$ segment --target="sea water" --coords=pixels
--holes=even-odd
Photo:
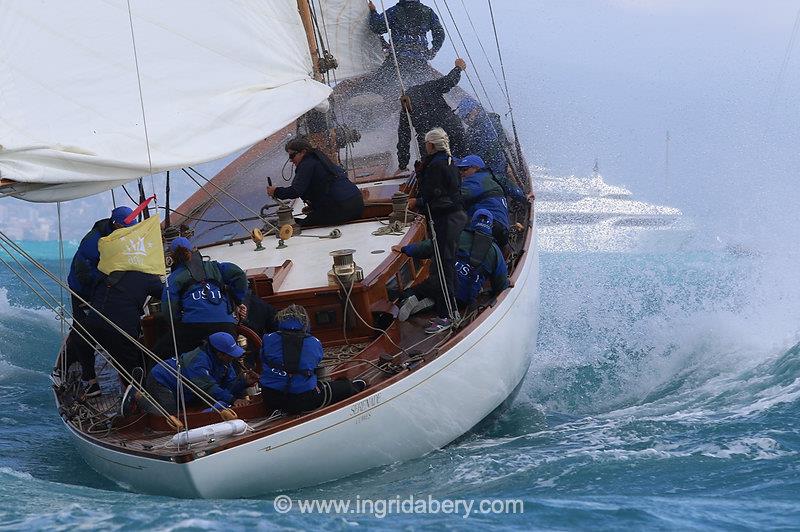
[[[527,376],[514,402],[453,444],[415,460],[389,465],[324,485],[285,493],[294,502],[290,512],[276,503],[275,494],[248,500],[182,500],[132,493],[90,470],[72,445],[53,406],[48,374],[63,332],[51,313],[4,268],[0,275],[0,527],[11,529],[207,529],[349,529],[361,526],[388,528],[629,529],[752,529],[800,527],[800,344],[800,289],[791,268],[767,255],[716,250],[655,253],[558,253],[541,255],[542,299],[539,344]],[[299,500],[349,500],[348,510],[303,514],[298,508]],[[473,512],[444,511],[443,501],[473,501]],[[59,269],[50,246],[39,250],[50,269]],[[478,512],[477,504],[489,500],[497,511]],[[423,500],[426,513],[402,502]],[[502,506],[508,500],[522,506]]]

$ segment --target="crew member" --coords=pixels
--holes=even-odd
[[[88,308],[76,295],[87,301],[90,299],[95,285],[102,274],[97,269],[100,258],[98,243],[100,238],[110,235],[114,230],[136,224],[136,219],[126,222],[133,210],[126,206],[122,206],[112,209],[110,217],[96,221],[90,231],[83,237],[73,258],[67,280],[71,293],[71,302],[74,328],[77,324],[79,333],[86,334]],[[67,340],[67,355],[70,360],[76,359],[80,362],[84,370],[83,379],[87,384],[86,392],[92,396],[100,395],[100,390],[95,380],[93,361],[90,370],[86,353],[95,351],[75,330],[71,330]]]
[[[508,161],[504,149],[504,142],[505,134],[499,119],[494,121],[475,99],[470,96],[465,96],[457,106],[456,113],[465,123],[465,142],[466,152],[480,156],[486,162],[486,167],[490,169],[497,175],[507,175]]]
[[[364,204],[361,192],[355,184],[349,180],[344,169],[333,163],[325,154],[314,148],[306,139],[296,138],[289,141],[285,147],[289,159],[296,168],[295,175],[291,185],[287,187],[267,186],[267,194],[281,200],[301,197],[307,205],[305,218],[297,218],[297,223],[302,226],[333,225],[340,224],[360,218],[363,212]]]
[[[248,287],[245,272],[235,264],[226,262],[206,261],[185,237],[178,237],[171,244],[173,266],[162,295],[162,310],[168,307],[172,309],[178,353],[185,353],[199,346],[210,334],[221,331],[236,335],[236,319],[246,319],[248,310],[244,303]],[[165,334],[160,339],[155,350],[161,356],[174,352],[171,334]]]
[[[136,271],[115,271],[107,275],[102,274],[89,300],[90,304],[97,312],[90,312],[86,322],[91,335],[120,365],[126,371],[119,374],[123,384],[128,385],[128,375],[133,373],[134,367],[147,368],[146,361],[140,348],[125,336],[127,335],[138,340],[141,330],[140,318],[143,312],[143,307],[148,297],[159,298],[162,294],[163,285],[160,276]],[[84,380],[88,381],[86,397],[100,395],[100,389],[97,383],[94,369],[95,353],[94,346],[88,346],[82,349],[80,359]],[[100,316],[98,312],[111,321],[116,327],[110,324]]]
[[[457,165],[462,179],[461,188],[461,195],[467,215],[471,217],[480,209],[485,209],[493,214],[493,228],[492,233],[501,250],[508,242],[510,223],[506,195],[498,177],[490,170],[486,168],[483,160],[478,155],[469,155],[459,161]],[[525,196],[519,188],[514,186],[515,192],[514,199],[524,200]]]
[[[308,333],[308,315],[302,306],[292,304],[276,314],[278,330],[263,337],[261,356],[263,367],[260,383],[265,403],[271,408],[279,409],[291,414],[307,412],[335,403],[363,390],[366,385],[363,380],[350,381],[345,379],[332,381],[318,381],[316,371],[323,357],[323,346],[317,338]]]
[[[425,135],[425,148],[427,155],[421,164],[418,172],[419,178],[419,196],[409,205],[415,207],[430,215],[428,220],[436,237],[436,247],[443,267],[440,273],[435,267],[433,274],[440,275],[444,282],[446,293],[439,289],[433,296],[438,317],[434,319],[435,323],[441,330],[449,328],[453,322],[447,307],[453,305],[455,269],[454,265],[455,253],[459,237],[468,219],[463,209],[460,194],[460,182],[457,169],[452,158],[447,134],[442,128],[434,128]]]
[[[508,270],[501,251],[491,236],[492,228],[492,213],[485,209],[479,209],[473,215],[470,227],[461,232],[455,262],[456,279],[455,288],[455,295],[458,304],[468,306],[474,303],[486,280],[490,279],[491,289],[491,297],[495,297],[508,287]],[[431,297],[437,290],[437,280],[430,278],[415,287],[405,294],[406,298],[400,307],[398,318],[403,322],[412,314],[428,308]],[[401,247],[393,246],[393,250],[417,258],[430,258],[433,254],[433,244],[430,239]],[[433,322],[424,331],[433,334],[444,329]]]
[[[374,3],[370,0],[368,4],[369,12],[369,27],[374,33],[381,35],[391,31],[391,37],[398,60],[402,68],[423,65],[427,61],[433,59],[443,45],[446,35],[437,15],[431,8],[423,4],[418,0],[401,0],[394,6],[386,10],[385,16],[378,13]],[[432,36],[432,44],[429,49],[427,34],[430,32]],[[388,28],[386,23],[388,19]]]
[[[458,84],[462,71],[466,69],[466,62],[458,57],[455,61],[455,66],[447,75],[409,88],[406,93],[406,98],[401,100],[402,109],[399,117],[397,150],[398,164],[400,171],[407,170],[410,157],[411,132],[409,127],[408,116],[410,115],[412,124],[416,132],[421,154],[425,153],[424,145],[425,141],[424,134],[432,129],[439,127],[446,131],[452,152],[459,156],[465,154],[464,131],[462,123],[444,99],[444,95]]]
[[[215,402],[214,407],[220,410],[248,405],[249,401],[245,394],[246,388],[258,382],[258,376],[252,371],[237,372],[234,362],[242,357],[244,351],[236,342],[233,336],[225,332],[218,332],[208,336],[200,347],[180,355],[181,375],[200,389]],[[177,359],[173,357],[154,367],[148,376],[145,386],[146,392],[170,414],[175,414],[178,409]],[[159,413],[158,409],[148,400],[143,400],[142,395],[130,385],[122,398],[121,410],[122,416],[131,415],[141,409],[150,413]],[[208,406],[208,398],[200,398],[191,387],[184,384],[182,388],[187,407]]]

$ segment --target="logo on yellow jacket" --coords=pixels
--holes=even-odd
[[[98,268],[102,273],[107,274],[116,271],[139,271],[145,273],[160,275],[165,275],[165,260],[159,218],[153,216],[138,224],[125,228],[117,229],[107,236],[99,239],[98,245],[100,257]]]

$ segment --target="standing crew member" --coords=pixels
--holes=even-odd
[[[144,304],[148,297],[159,298],[162,294],[163,285],[160,276],[138,271],[115,271],[106,276],[102,274],[89,301],[94,309],[105,316],[124,332],[119,331],[102,318],[95,312],[90,312],[86,323],[93,338],[130,374],[137,367],[144,369],[147,365],[141,349],[125,336],[122,332],[138,340],[141,330],[141,318]],[[86,396],[90,397],[101,394],[96,379],[94,365],[94,347],[87,344],[82,351],[80,359],[84,380],[89,381]],[[123,384],[128,384],[127,376],[120,374],[120,378]]]
[[[73,324],[79,325],[78,331],[84,334],[87,323],[88,307],[80,301],[76,295],[88,301],[96,284],[102,275],[98,269],[100,257],[98,243],[100,238],[110,235],[114,230],[130,226],[136,223],[135,219],[128,223],[124,222],[132,213],[132,209],[126,206],[121,206],[113,209],[110,217],[96,221],[90,231],[83,237],[73,258],[67,280],[70,290],[76,294],[71,294]],[[93,348],[76,332],[72,329],[67,340],[67,354],[72,361],[74,356],[80,360],[84,370],[83,379],[87,382],[87,393],[91,392],[92,396],[99,395],[100,391],[94,378],[94,366],[89,372],[85,357],[90,347],[93,354]]]
[[[168,300],[173,313],[178,353],[185,353],[199,346],[210,334],[221,331],[236,335],[236,318],[245,319],[247,315],[247,307],[243,304],[247,295],[248,286],[245,272],[234,263],[211,261],[205,261],[185,237],[177,237],[171,245],[174,264],[162,296],[162,308],[166,308]],[[172,336],[166,333],[159,341],[155,350],[161,356],[173,353]]]
[[[260,383],[265,403],[271,408],[279,409],[291,414],[307,412],[335,403],[363,390],[366,385],[363,380],[350,381],[345,379],[326,382],[317,381],[316,370],[323,357],[323,348],[319,340],[308,333],[308,315],[302,306],[292,304],[276,314],[279,331],[263,336],[261,356],[263,367]]]
[[[409,203],[426,213],[430,211],[430,221],[436,236],[436,244],[442,265],[442,271],[435,274],[442,280],[452,303],[455,286],[454,279],[455,275],[454,260],[459,236],[468,219],[462,207],[460,192],[460,181],[457,170],[450,153],[449,140],[445,131],[440,128],[434,128],[425,135],[425,149],[428,155],[423,159],[419,173],[419,194],[415,201]],[[448,304],[446,295],[441,288],[434,295],[437,317],[432,321],[431,332],[447,329],[453,325],[448,310]]]
[[[296,168],[295,175],[291,185],[286,187],[267,186],[267,194],[278,199],[302,198],[307,204],[305,219],[296,219],[297,223],[302,226],[329,225],[341,224],[361,217],[364,207],[363,197],[357,186],[349,180],[344,169],[334,163],[324,154],[312,146],[306,139],[296,138],[289,141],[285,147],[289,159]]]
[[[394,6],[386,10],[385,16],[378,13],[374,3],[370,0],[368,4],[369,12],[369,27],[374,33],[381,35],[391,31],[391,37],[398,61],[404,69],[423,65],[429,60],[433,59],[443,45],[446,34],[435,12],[429,7],[423,4],[418,0],[401,0]],[[429,49],[427,34],[432,33],[432,44]],[[388,18],[388,28],[386,23]]]
[[[412,124],[417,133],[417,142],[419,143],[420,153],[424,153],[425,133],[437,127],[442,128],[448,135],[450,148],[452,152],[459,156],[465,154],[464,131],[462,123],[444,99],[444,94],[457,85],[460,80],[461,72],[466,69],[466,63],[463,59],[457,58],[453,69],[445,76],[409,88],[406,93],[407,98],[401,101],[402,109],[399,117],[397,150],[398,166],[401,171],[406,170],[410,157],[411,133],[406,112],[410,115]]]

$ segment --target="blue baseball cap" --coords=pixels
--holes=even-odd
[[[235,339],[231,334],[224,332],[218,332],[212,334],[208,337],[208,341],[213,348],[225,354],[235,358],[239,358],[244,354],[244,349],[236,343]]]
[[[459,117],[463,119],[472,111],[479,108],[479,103],[474,99],[468,96],[460,101],[456,109],[456,112]]]
[[[476,167],[481,169],[486,167],[486,166],[482,158],[477,155],[468,155],[457,162],[457,167],[462,168]]]
[[[121,225],[125,227],[129,227],[137,223],[136,219],[132,220],[131,223],[125,223],[125,219],[129,217],[133,213],[132,209],[126,206],[120,206],[112,210],[110,219],[114,223]]]
[[[176,237],[172,242],[170,246],[171,251],[174,252],[179,248],[183,248],[187,249],[191,251],[193,247],[191,243],[187,238],[183,237]]]
[[[493,216],[489,210],[485,209],[477,209],[472,217],[471,224],[471,228],[476,231],[479,231],[486,234],[492,234]]]

